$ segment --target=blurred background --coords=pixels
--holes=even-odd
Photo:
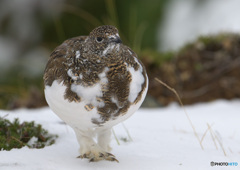
[[[0,109],[13,109],[21,107],[33,108],[46,106],[43,91],[43,84],[42,77],[45,66],[52,50],[68,38],[81,35],[88,35],[91,30],[100,25],[113,25],[118,27],[122,41],[134,50],[146,66],[150,81],[148,95],[142,107],[156,107],[165,106],[172,102],[176,101],[176,96],[156,81],[154,78],[158,78],[177,90],[185,104],[192,104],[200,102],[207,102],[219,99],[235,99],[240,97],[240,24],[239,20],[240,12],[239,8],[240,4],[239,0],[142,0],[51,0],[0,0]]]

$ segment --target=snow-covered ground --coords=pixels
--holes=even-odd
[[[204,149],[203,151],[182,108],[174,104],[165,108],[153,109],[141,109],[124,123],[132,137],[133,141],[124,142],[123,138],[128,138],[127,133],[122,124],[114,127],[115,132],[120,142],[119,146],[113,136],[112,142],[113,152],[120,163],[104,161],[94,163],[90,163],[86,160],[77,159],[78,153],[78,144],[73,131],[69,126],[62,124],[60,119],[48,108],[37,109],[31,110],[23,109],[12,111],[0,111],[0,116],[5,116],[11,120],[18,117],[21,121],[35,121],[41,124],[51,133],[58,134],[59,137],[54,145],[46,147],[43,149],[30,149],[26,148],[18,149],[13,149],[10,151],[0,151],[0,170],[67,170],[92,169],[96,170],[107,169],[131,170],[172,169],[202,169],[231,169],[235,167],[211,167],[209,162],[236,162],[239,164],[236,168],[240,167],[240,100],[226,101],[221,100],[214,102],[185,107],[194,125],[200,140],[208,128],[207,124],[211,125],[212,134],[217,135],[212,138],[209,129],[202,142]]]

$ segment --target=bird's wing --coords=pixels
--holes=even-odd
[[[63,84],[67,86],[67,88],[65,94],[68,94],[68,96],[72,96],[67,99],[70,101],[79,101],[80,99],[77,95],[70,90],[70,85],[72,80],[73,81],[69,75],[68,76],[69,59],[75,58],[75,53],[71,52],[74,51],[71,49],[75,48],[81,44],[87,37],[88,36],[80,36],[78,37],[72,38],[65,41],[60,45],[54,49],[54,50],[51,54],[45,69],[44,74],[44,78],[43,76],[45,86],[51,86],[53,82],[54,81],[63,82]]]

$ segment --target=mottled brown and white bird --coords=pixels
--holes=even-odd
[[[73,128],[80,146],[80,154],[79,158],[87,158],[91,161],[107,160],[112,161],[119,161],[110,153],[111,128],[115,125],[130,117],[133,113],[137,111],[142,103],[146,95],[148,87],[148,79],[145,68],[135,53],[128,47],[122,44],[118,31],[114,26],[105,25],[96,28],[91,32],[89,36],[81,36],[69,39],[65,41],[53,51],[47,64],[45,69],[44,76],[45,94],[46,100],[51,109],[65,122]]]

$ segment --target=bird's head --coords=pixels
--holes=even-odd
[[[96,28],[92,31],[91,31],[88,39],[88,43],[92,44],[91,45],[91,50],[96,52],[98,53],[102,52],[108,48],[109,48],[109,45],[115,45],[121,43],[123,43],[122,42],[119,35],[117,28],[113,27],[115,26],[108,25],[104,25]]]

